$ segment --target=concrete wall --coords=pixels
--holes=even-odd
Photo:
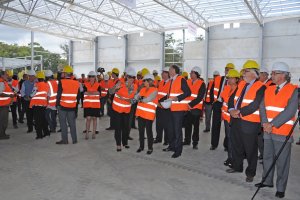
[[[86,42],[74,41],[73,46],[73,60],[74,74],[76,74],[78,76],[83,73],[88,74],[90,70],[91,71],[94,70],[94,46],[93,42]]]

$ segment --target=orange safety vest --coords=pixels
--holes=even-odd
[[[208,85],[207,88],[205,96],[205,102],[209,103],[210,101],[210,92],[212,88],[212,86],[214,81],[212,80],[210,80]]]
[[[176,97],[184,93],[183,92],[181,89],[181,83],[182,79],[185,79],[181,76],[177,76],[175,80],[173,80],[171,87],[170,94],[169,92],[169,97]],[[185,100],[179,101],[172,101],[171,107],[171,111],[188,111],[188,103],[191,101],[183,99]]]
[[[48,102],[48,106],[53,107],[57,106],[56,105],[56,100],[58,88],[58,81],[56,80],[51,80],[47,82],[47,83],[49,87],[50,93],[50,97]]]
[[[230,96],[232,95],[235,90],[237,86],[233,89],[231,91],[231,87],[229,85],[225,85],[223,90],[221,94],[219,95],[221,96],[223,100],[223,104],[221,109],[222,113],[222,119],[228,122],[230,122],[230,115],[228,111],[228,104]]]
[[[191,96],[186,98],[185,100],[187,100],[191,102],[193,100],[197,98],[199,90],[203,83],[203,81],[199,79],[197,80],[193,83],[192,79],[189,79],[187,82],[189,87],[191,91]],[[201,102],[193,107],[192,109],[197,109],[202,110],[203,108],[203,100],[201,100]]]
[[[257,81],[253,83],[253,84],[244,96],[244,97],[241,104],[241,108],[246,106],[253,102],[255,100],[257,91],[265,84],[261,83],[263,82]],[[241,118],[246,121],[259,123],[260,122],[260,118],[259,109],[253,113],[246,116],[242,116]],[[235,95],[234,101],[234,105],[236,105],[238,99],[239,99],[242,92],[245,86],[241,88],[239,84],[238,89]],[[242,83],[241,86],[243,85],[243,82],[239,82]]]
[[[268,121],[270,122],[275,118],[284,110],[287,105],[290,98],[297,87],[298,86],[288,83],[275,95],[276,85],[273,85],[267,88],[265,92],[265,99],[264,97],[266,113]],[[296,119],[294,115],[291,119],[278,128],[274,127],[272,127],[272,133],[276,134],[277,135],[287,136],[292,129],[294,123]]]
[[[87,94],[84,94],[83,107],[84,108],[100,108],[100,94],[95,94],[91,95]],[[87,92],[98,92],[98,89],[100,85],[98,82],[95,82],[92,86],[90,82],[86,82],[85,85],[86,89],[87,87]]]
[[[130,95],[126,86],[126,84],[127,83],[121,82],[121,88],[115,93],[112,105],[113,110],[119,113],[130,113],[131,107],[131,103],[127,100],[133,99],[135,94],[137,90],[137,86],[134,84],[133,83],[134,89]]]
[[[3,94],[11,95],[14,94],[12,91],[11,87],[10,87],[6,81],[1,78],[0,77],[0,82],[3,82],[5,87],[5,90],[4,88]],[[11,97],[0,97],[0,107],[7,106],[9,106],[11,103]]]
[[[214,101],[218,101],[217,100],[219,96],[218,95],[221,89],[221,81],[222,77],[220,76],[216,76],[214,79],[214,92],[213,90],[214,98],[213,97]]]
[[[157,96],[155,99],[150,102],[146,103],[140,102],[138,102],[135,116],[139,117],[153,121],[155,119],[156,113],[156,109],[158,101],[158,100]],[[149,87],[151,88],[142,88],[140,91],[140,97],[145,97],[145,98],[149,97],[149,95],[156,91],[158,91],[158,89],[154,87]]]
[[[158,101],[167,95],[168,95],[168,93],[170,89],[170,81],[171,83],[170,79],[166,84],[164,80],[163,80],[161,81],[160,82],[158,86],[158,93],[157,95]],[[160,105],[159,107],[161,107]]]
[[[113,82],[111,80],[105,81],[103,80],[100,82],[101,90],[102,88],[101,93],[101,97],[103,97],[107,96],[108,92],[109,89],[112,88]]]
[[[78,81],[69,79],[63,79],[61,80],[62,88],[62,92],[60,101],[60,105],[66,108],[76,108],[77,102],[77,97],[78,91],[80,86]]]
[[[19,88],[19,81],[17,80],[12,79],[12,87],[20,89]],[[14,102],[18,101],[17,100],[17,97],[14,97]]]
[[[46,107],[48,104],[48,98],[49,87],[47,83],[43,82],[37,82],[35,85],[35,86],[37,89],[36,93],[35,94],[30,101],[30,108],[32,108],[34,106],[41,106]]]
[[[265,84],[266,87],[272,86],[270,85],[273,83],[272,79],[268,79],[268,80]]]

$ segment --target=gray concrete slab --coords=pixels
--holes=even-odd
[[[138,130],[132,130],[133,141],[129,142],[131,149],[125,149],[120,153],[116,152],[113,131],[104,130],[108,125],[108,117],[100,118],[99,131],[96,140],[85,140],[82,132],[84,128],[84,120],[80,115],[77,124],[79,143],[60,146],[54,143],[60,139],[60,134],[56,133],[42,140],[35,140],[35,134],[26,134],[26,126],[22,125],[16,130],[10,125],[7,133],[11,135],[11,140],[0,141],[0,200],[89,200],[102,199],[117,200],[121,199],[126,200],[192,200],[196,199],[207,200],[233,200],[250,199],[256,189],[253,185],[261,180],[262,165],[258,165],[258,172],[253,183],[245,183],[245,174],[229,174],[225,172],[226,168],[223,164],[226,154],[221,145],[216,151],[210,151],[210,133],[201,133],[199,146],[199,150],[194,150],[190,147],[184,147],[183,155],[177,159],[171,159],[171,153],[162,152],[163,145],[159,144],[154,146],[154,151],[152,155],[146,155],[145,151],[139,154],[135,153],[138,147]],[[292,149],[292,157],[290,175],[285,199],[294,200],[300,200],[300,163],[299,159],[300,151],[300,146],[294,145]],[[266,200],[275,199],[274,195],[277,189],[262,189],[257,196],[257,200]],[[298,126],[295,133],[296,139],[300,136]],[[200,131],[204,129],[202,122]],[[222,128],[222,139],[224,133]]]

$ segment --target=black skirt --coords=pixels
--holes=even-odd
[[[100,117],[100,108],[84,108],[84,118],[89,117]]]

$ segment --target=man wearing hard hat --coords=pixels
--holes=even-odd
[[[252,182],[254,177],[256,173],[258,154],[258,148],[257,139],[261,129],[259,110],[259,106],[264,96],[264,92],[266,87],[258,80],[259,74],[259,66],[256,61],[252,60],[248,60],[243,66],[244,70],[244,79],[246,83],[244,87],[239,86],[235,93],[233,93],[229,100],[228,106],[228,110],[231,116],[231,122],[232,154],[233,168],[226,170],[228,173],[243,172],[243,161],[246,156],[248,165],[245,172],[246,174],[246,182]]]
[[[22,87],[24,82],[29,78],[27,73],[25,71],[24,73],[21,80],[19,82],[19,92],[18,105],[18,109],[19,117],[18,122],[22,124],[24,123],[24,115],[26,111],[24,106],[23,105],[24,100],[21,95],[21,93]]]
[[[50,70],[46,70],[45,74],[46,80],[47,83],[49,87],[49,91],[48,95],[49,99],[47,108],[46,109],[46,118],[51,132],[55,133],[56,131],[57,121],[56,123],[57,113],[56,102],[58,87],[58,81],[54,79],[53,74],[54,73]]]
[[[296,119],[295,115],[298,108],[298,93],[297,86],[290,83],[290,77],[289,66],[283,62],[275,62],[272,68],[272,80],[275,85],[268,87],[265,91],[265,96],[260,107],[260,114],[261,120],[264,130],[264,145],[263,168],[263,177],[265,176],[272,164],[275,156],[279,151],[291,131]],[[291,155],[291,145],[293,141],[293,136],[287,142],[276,163],[277,178],[276,183],[277,193],[274,195],[279,198],[283,198],[285,195],[289,172]],[[257,187],[273,187],[273,179],[275,170],[274,166],[271,172],[268,176],[263,184],[256,184]]]
[[[14,77],[12,69],[7,71],[8,77],[8,83],[11,88],[13,92],[17,94],[19,91],[19,84],[16,74]],[[14,100],[10,107],[13,121],[13,126],[15,129],[18,128],[17,123],[17,105],[18,107],[17,101],[17,97],[18,96],[14,97]]]

